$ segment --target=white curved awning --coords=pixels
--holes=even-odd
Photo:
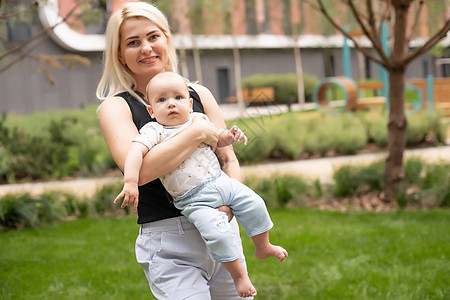
[[[53,30],[49,32],[53,40],[62,47],[70,51],[80,52],[103,51],[105,46],[105,38],[104,34],[82,34],[75,31],[68,26],[63,20],[59,13],[58,0],[45,0],[42,4],[39,14],[40,20],[44,28],[49,28],[57,25]]]
[[[296,39],[290,36],[266,34],[260,34],[258,35],[241,35],[237,36],[225,35],[210,36],[202,35],[191,36],[185,35],[174,35],[173,40],[175,48],[193,49],[195,47],[199,49],[232,49],[236,47],[240,49],[274,49],[298,47],[303,48],[341,48],[345,40],[342,35],[325,36],[317,35],[302,35]],[[59,24],[49,33],[51,37],[57,44],[66,49],[73,52],[94,52],[103,51],[105,46],[105,34],[84,34],[76,32],[67,25],[59,14],[58,0],[43,0],[39,14],[40,20],[45,29]],[[361,37],[357,39],[361,46],[371,48],[371,42],[365,37]],[[421,38],[411,41],[410,47],[418,47],[423,45],[426,39]],[[448,35],[439,43],[445,46],[450,45],[450,38]],[[353,43],[349,40],[349,46],[353,48]]]

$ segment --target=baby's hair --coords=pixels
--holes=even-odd
[[[148,83],[146,87],[146,90],[147,98],[150,104],[151,99],[150,94],[151,96],[151,92],[150,89],[152,85],[155,81],[159,80],[160,77],[169,75],[180,79],[183,81],[186,87],[187,92],[189,93],[189,90],[188,85],[189,81],[177,73],[168,71],[166,72],[162,72],[154,76]]]

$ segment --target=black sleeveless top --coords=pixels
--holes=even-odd
[[[168,193],[158,178],[157,179],[139,187],[138,219],[137,223],[140,224],[161,220],[173,217],[181,216],[180,210],[176,209],[172,202],[172,198]],[[150,117],[145,105],[143,104],[133,96],[127,92],[124,92],[117,95],[125,100],[129,106],[132,114],[133,121],[139,131],[146,123],[157,120]],[[190,96],[193,98],[193,111],[204,113],[204,109],[199,96],[193,88],[189,87]]]

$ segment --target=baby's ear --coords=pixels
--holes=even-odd
[[[152,118],[154,118],[152,106],[151,108],[151,105],[147,105],[147,110],[151,117]]]
[[[190,107],[190,111],[192,114],[193,110],[193,99],[191,98],[189,99]]]

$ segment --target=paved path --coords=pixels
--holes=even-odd
[[[244,176],[273,176],[289,174],[295,174],[300,175],[306,179],[318,179],[324,182],[330,182],[335,169],[343,165],[350,164],[359,165],[368,164],[374,161],[384,159],[386,153],[382,153],[335,157],[275,163],[262,164],[250,166],[243,166],[242,171]],[[117,177],[83,179],[38,183],[13,184],[9,185],[0,185],[0,197],[6,194],[19,192],[24,193],[29,193],[35,195],[48,191],[55,190],[62,191],[87,197],[91,196],[103,186],[112,183],[121,182],[122,176]],[[409,150],[404,153],[407,158],[418,157],[425,159],[430,162],[446,161],[450,162],[450,146],[443,146],[443,147]]]
[[[290,174],[296,174],[308,179],[318,179],[322,181],[330,181],[336,169],[344,165],[366,165],[372,162],[385,159],[386,153],[381,151],[380,153],[355,155],[351,156],[344,156],[297,161],[291,162],[286,162],[270,164],[263,164],[252,166],[246,166],[242,167],[244,176],[260,175],[267,176]],[[405,151],[405,158],[419,157],[429,162],[435,163],[441,161],[446,161],[450,162],[450,146],[442,146],[444,147],[409,150]]]
[[[255,106],[245,107],[241,113],[237,104],[221,104],[220,108],[225,120],[231,120],[243,117],[244,118],[254,117],[262,115],[274,115],[284,113],[288,111],[287,105],[269,105]],[[316,108],[318,106],[314,103],[306,103],[302,105],[298,104],[291,104],[291,111],[307,110],[311,110]]]

